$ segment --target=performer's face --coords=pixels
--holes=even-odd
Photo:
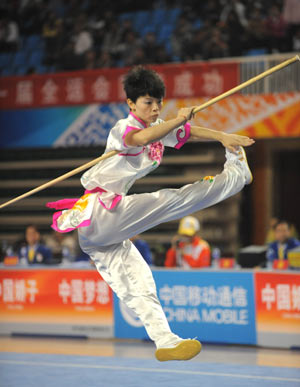
[[[137,99],[135,103],[130,100],[129,98],[128,103],[128,104],[132,112],[145,122],[147,126],[156,121],[160,113],[162,106],[162,99],[158,99],[147,95],[146,96],[142,96]]]

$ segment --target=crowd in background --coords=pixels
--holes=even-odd
[[[137,64],[156,64],[236,56],[240,56],[252,49],[263,49],[268,53],[299,51],[300,45],[300,0],[208,0],[204,2],[189,0],[184,2],[164,0],[137,4],[130,0],[119,2],[91,0],[7,0],[1,2],[0,37],[0,51],[4,52],[17,50],[23,36],[39,35],[44,39],[45,51],[44,65],[53,65],[55,71],[67,71],[71,70],[129,66]],[[142,36],[133,27],[132,20],[119,18],[122,13],[161,8],[171,9],[176,7],[181,9],[171,35],[167,41],[158,42],[155,30],[150,30]],[[151,19],[146,22],[151,26]]]
[[[166,245],[160,244],[160,249],[157,248],[157,244],[150,244],[144,240],[142,235],[136,235],[130,239],[149,266],[164,266],[170,268],[178,267],[186,269],[217,268],[232,268],[237,267],[279,269],[287,268],[300,269],[299,257],[296,264],[290,258],[289,253],[300,255],[300,242],[295,226],[284,220],[272,218],[270,222],[270,227],[267,233],[264,248],[252,246],[240,249],[235,253],[235,257],[222,258],[219,250],[216,246],[212,246],[205,240],[201,236],[199,220],[194,216],[186,216],[179,221],[177,232]],[[24,237],[10,245],[1,243],[0,260],[7,264],[11,264],[11,257],[16,258],[13,264],[24,266],[33,265],[71,265],[92,267],[93,263],[89,256],[80,249],[77,234],[73,232],[65,234],[54,231],[50,234],[41,235],[37,226],[32,224],[26,227]]]

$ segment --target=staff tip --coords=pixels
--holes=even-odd
[[[300,62],[300,56],[298,55],[296,55],[297,58]]]

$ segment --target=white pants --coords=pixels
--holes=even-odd
[[[181,218],[185,216],[215,204],[237,193],[244,187],[245,177],[243,168],[237,163],[226,161],[223,172],[215,177],[212,182],[210,180],[198,181],[193,184],[186,185],[179,189],[165,189],[150,193],[131,195],[123,197],[115,209],[111,211],[106,210],[100,205],[96,205],[90,226],[79,229],[79,242],[83,251],[90,255],[102,277],[122,301],[137,314],[144,325],[150,338],[154,341],[158,348],[173,345],[181,339],[171,332],[170,328],[157,296],[155,284],[149,267],[133,244],[127,239],[161,223]]]

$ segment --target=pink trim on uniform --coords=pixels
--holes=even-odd
[[[46,206],[49,208],[53,208],[58,210],[61,209],[68,209],[72,208],[79,199],[77,198],[73,198],[71,199],[65,199],[59,200],[55,202],[50,202],[46,203]]]
[[[117,195],[117,193],[113,200],[110,207],[107,207],[103,202],[99,196],[98,199],[98,200],[101,206],[108,210],[111,210],[115,208],[118,202],[122,199],[122,195]],[[106,190],[100,187],[96,187],[95,189],[91,190],[85,190],[85,194],[92,193],[94,193],[99,192],[101,197],[101,193],[106,192],[107,192]]]
[[[147,147],[143,147],[143,148],[140,152],[133,154],[123,153],[119,153],[119,156],[137,156],[142,153],[143,153],[146,148]]]
[[[176,134],[176,137],[178,142],[175,146],[176,149],[180,149],[186,142],[189,139],[190,135],[191,127],[190,123],[187,123],[184,125],[185,133],[184,137],[180,137],[180,134],[184,131],[181,129],[179,129]]]
[[[102,202],[100,197],[99,196],[98,200],[101,206],[108,210],[111,210],[115,208],[118,203],[122,198],[122,195],[116,195],[113,200],[110,207],[108,207]]]
[[[106,190],[100,187],[97,187],[92,190],[87,190],[87,188],[84,192],[84,194],[88,194],[100,192],[102,193],[103,192],[107,192]]]
[[[77,228],[81,227],[85,227],[89,226],[91,222],[90,219],[84,221],[77,226],[73,228],[68,228],[64,230],[62,230],[58,227],[57,223],[57,219],[62,215],[62,211],[60,211],[53,214],[53,222],[51,226],[54,230],[59,232],[61,233],[65,233],[70,232],[76,229]]]
[[[140,128],[133,127],[131,126],[127,126],[125,131],[123,135],[122,136],[123,143],[124,147],[128,148],[128,147],[125,142],[125,138],[128,133],[133,130],[143,130]]]
[[[135,113],[130,112],[129,114],[132,116],[140,123],[144,126],[145,129],[147,126],[145,122],[134,114]]]

